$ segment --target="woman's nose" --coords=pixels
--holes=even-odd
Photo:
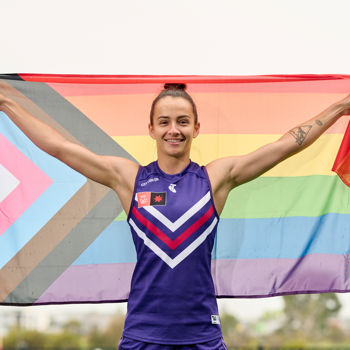
[[[170,126],[169,133],[176,134],[180,133],[179,132],[177,126],[178,125],[174,122],[175,123],[171,123]]]

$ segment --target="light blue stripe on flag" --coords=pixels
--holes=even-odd
[[[218,232],[212,255],[212,259],[248,259],[271,258],[286,258],[295,259],[310,253],[339,254],[350,254],[350,214],[326,214],[320,217],[297,217],[258,219],[221,219],[218,228]],[[74,263],[74,265],[136,262],[136,255],[130,231],[126,221],[113,221],[81,255]]]

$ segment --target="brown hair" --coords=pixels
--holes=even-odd
[[[160,93],[154,100],[152,103],[151,107],[150,116],[150,124],[153,125],[153,119],[154,109],[156,104],[160,99],[165,97],[168,96],[177,97],[181,97],[185,99],[191,103],[193,109],[194,119],[195,124],[197,124],[198,120],[198,118],[196,106],[192,98],[186,91],[186,84],[182,83],[164,83],[164,88]]]

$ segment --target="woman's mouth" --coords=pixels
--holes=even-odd
[[[184,138],[178,139],[172,139],[168,138],[170,139],[163,139],[167,142],[173,144],[177,144],[184,141]]]

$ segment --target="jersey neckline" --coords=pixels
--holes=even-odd
[[[155,161],[155,165],[157,170],[166,178],[171,179],[181,176],[186,173],[189,168],[190,168],[193,163],[190,158],[190,162],[181,172],[174,174],[168,174],[163,171],[159,166],[158,161]]]

